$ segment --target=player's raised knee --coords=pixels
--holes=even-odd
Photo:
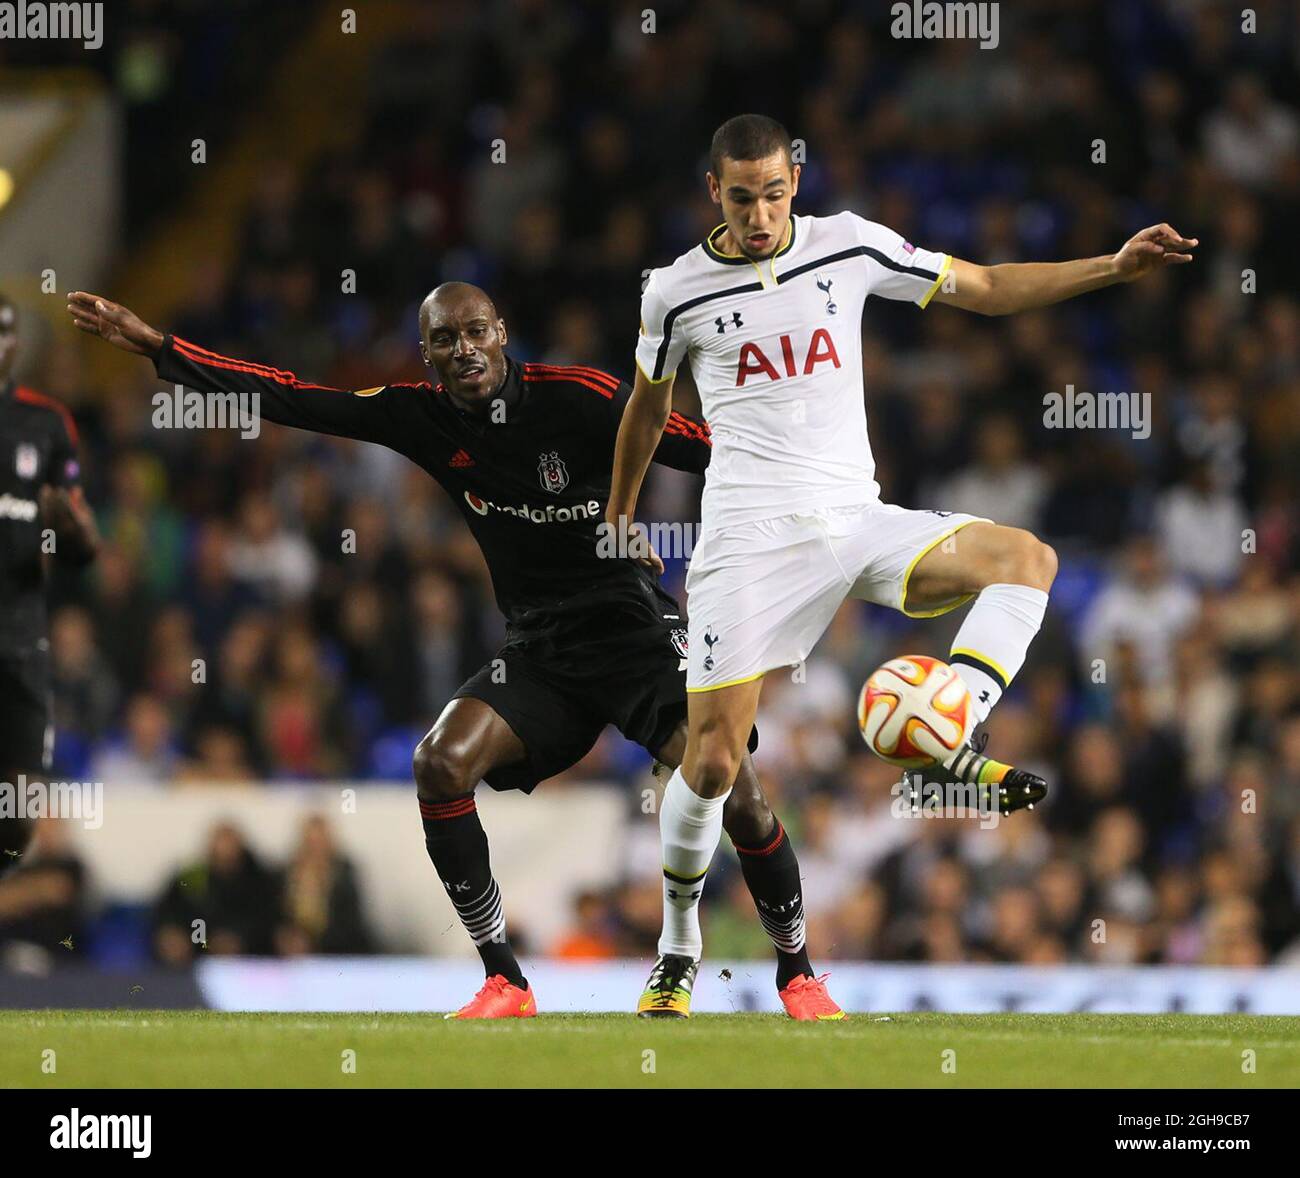
[[[413,757],[413,768],[418,795],[421,801],[434,802],[462,796],[473,791],[477,783],[468,755],[449,742],[438,739],[431,734],[425,736],[416,747]]]
[[[1058,567],[1057,555],[1051,546],[1041,541],[1031,533],[1022,529],[1002,527],[993,534],[998,541],[992,548],[986,574],[989,583],[1007,583],[1023,585],[1047,591],[1053,583]]]
[[[1058,569],[1058,559],[1055,550],[1049,545],[1027,532],[1023,532],[1024,542],[1019,560],[1020,583],[1047,591],[1053,583]]]

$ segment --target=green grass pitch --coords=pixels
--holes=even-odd
[[[627,1015],[546,1015],[530,1020],[454,1023],[433,1014],[249,1014],[125,1010],[0,1012],[0,1084],[22,1088],[203,1087],[767,1087],[1163,1087],[1256,1088],[1300,1087],[1300,1017],[1160,1015],[859,1015],[838,1023],[806,1025],[773,1015],[699,1015],[685,1022],[650,1022]],[[1253,1051],[1254,1072],[1243,1069],[1246,1051]]]

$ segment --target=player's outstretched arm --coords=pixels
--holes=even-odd
[[[629,528],[634,520],[637,500],[647,468],[659,445],[671,412],[672,377],[653,384],[638,368],[632,392],[622,416],[616,441],[610,493],[606,511],[606,521],[619,531]],[[662,564],[651,553],[653,559],[642,562],[662,573]]]
[[[1116,283],[1129,282],[1167,266],[1191,263],[1198,238],[1185,238],[1166,223],[1140,230],[1114,255],[1056,263],[1016,263],[982,266],[954,258],[951,267],[952,278],[939,287],[933,300],[988,315],[1001,315],[1052,304]]]
[[[125,351],[151,358],[162,380],[205,393],[234,393],[242,397],[254,397],[257,416],[271,422],[339,436],[379,442],[399,449],[409,438],[409,425],[397,420],[395,410],[405,386],[369,389],[356,392],[299,380],[293,373],[262,364],[222,355],[149,326],[125,306],[86,292],[70,292],[67,307],[76,327]]]

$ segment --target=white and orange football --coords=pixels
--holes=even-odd
[[[892,659],[881,665],[864,684],[858,700],[858,722],[864,741],[882,760],[907,769],[920,769],[945,760],[966,742],[974,725],[974,711],[966,684],[948,664],[934,657],[910,654]]]

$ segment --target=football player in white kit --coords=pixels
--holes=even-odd
[[[667,784],[660,817],[665,882],[665,921],[657,972],[687,970],[702,952],[697,910],[703,879],[719,839],[723,806],[744,753],[766,672],[803,661],[848,596],[927,618],[974,601],[955,638],[948,660],[965,681],[981,723],[1020,668],[1043,617],[1057,565],[1054,551],[1028,532],[960,513],[908,509],[880,502],[866,426],[861,354],[861,320],[868,295],[927,306],[932,300],[993,316],[1039,307],[1189,260],[1196,243],[1164,224],[1140,231],[1113,255],[1059,263],[982,266],[914,246],[892,230],[847,211],[828,217],[791,216],[800,177],[784,127],[763,115],[741,115],[722,125],[713,138],[707,189],[725,218],[705,241],[651,275],[644,289],[635,386],[620,427],[606,519],[624,530],[633,518],[640,484],[669,414],[674,373],[688,356],[714,443],[702,504],[702,528],[689,571],[688,742],[682,764]],[[982,742],[972,742],[937,770],[950,781],[974,785],[1005,814],[1033,803],[1047,792],[1043,779],[983,755]]]

